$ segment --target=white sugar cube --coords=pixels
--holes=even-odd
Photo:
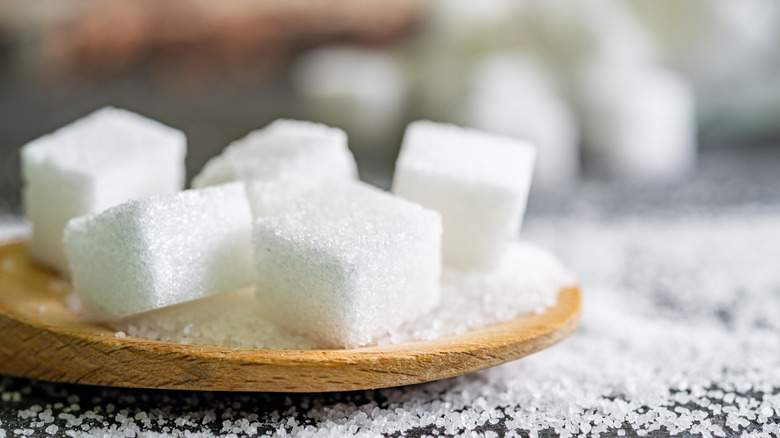
[[[265,309],[267,317],[287,327],[304,332],[325,344],[335,347],[355,347],[369,343],[377,337],[433,308],[438,302],[441,267],[441,220],[438,214],[365,184],[357,182],[325,187],[305,194],[274,215],[258,219],[252,232],[255,258],[256,292]]]
[[[421,121],[410,124],[406,131],[394,174],[393,193],[441,213],[443,224],[443,261],[450,266],[466,269],[485,269],[495,267],[504,255],[510,242],[518,236],[531,182],[536,152],[530,143],[455,126]]]
[[[157,194],[175,193],[183,188],[185,174],[184,159],[186,152],[186,138],[182,132],[128,111],[108,107],[97,111],[71,124],[27,144],[21,149],[22,173],[24,181],[23,199],[26,217],[33,227],[29,246],[30,256],[36,261],[54,268],[64,275],[68,275],[68,266],[62,247],[62,230],[69,219],[98,212],[131,199],[138,199]]]
[[[372,139],[367,143],[375,143],[399,128],[408,86],[401,60],[392,51],[356,46],[328,46],[315,49],[303,54],[294,66],[292,77],[296,90],[308,108],[316,118],[346,128],[350,134],[361,139]]]
[[[128,202],[94,215],[72,219],[65,228],[64,239],[65,249],[72,272],[74,289],[81,299],[86,318],[93,320],[110,320],[247,286],[252,283],[251,252],[251,216],[243,185],[239,182]]]
[[[558,95],[548,72],[535,60],[509,53],[497,53],[489,56],[477,64],[470,79],[470,85],[463,111],[462,120],[465,125],[503,135],[532,141],[539,148],[534,178],[536,183],[551,185],[573,182],[579,175],[579,135],[577,122],[570,105]]]
[[[624,66],[608,63],[594,62],[583,71],[580,82],[585,130],[585,150],[593,161],[604,173],[623,178],[650,180],[672,180],[680,178],[691,172],[695,165],[696,153],[696,127],[693,91],[684,79],[670,72],[646,66]]]
[[[274,122],[264,129],[253,131],[245,137],[232,143],[218,156],[211,159],[193,180],[193,187],[202,187],[234,181],[245,181],[253,215],[257,217],[269,214],[294,197],[314,188],[330,182],[357,180],[357,168],[354,158],[348,148],[346,135],[342,130],[311,122],[281,119]]]

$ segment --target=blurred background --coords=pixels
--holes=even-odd
[[[185,131],[189,144],[187,165],[190,178],[228,143],[280,117],[307,119],[345,128],[364,179],[387,189],[405,125],[418,118],[450,122],[532,140],[540,147],[531,211],[586,210],[594,202],[607,210],[654,210],[660,205],[681,209],[778,201],[780,193],[780,4],[773,0],[492,0],[486,1],[274,0],[172,1],[137,0],[0,0],[0,210],[20,211],[19,147],[106,104],[126,108]]]

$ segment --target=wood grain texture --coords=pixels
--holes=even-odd
[[[299,392],[343,391],[407,385],[451,377],[487,368],[526,356],[555,344],[573,332],[578,324],[580,309],[580,293],[576,287],[561,291],[557,305],[538,315],[522,316],[512,321],[465,333],[433,340],[347,350],[270,350],[187,345],[129,337],[116,338],[114,330],[81,321],[78,316],[67,311],[63,303],[68,290],[65,284],[52,273],[29,263],[24,242],[0,245],[0,374],[62,382],[124,387],[199,390]]]

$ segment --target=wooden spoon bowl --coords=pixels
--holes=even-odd
[[[117,337],[113,329],[85,322],[65,308],[64,301],[69,287],[53,273],[29,263],[24,242],[0,245],[0,374],[59,382],[138,388],[233,391],[312,392],[370,389],[413,384],[451,377],[487,368],[520,358],[549,347],[572,333],[578,324],[580,309],[580,292],[575,286],[560,292],[557,305],[540,314],[522,316],[508,322],[434,340],[346,350],[273,350],[189,345],[129,337]]]

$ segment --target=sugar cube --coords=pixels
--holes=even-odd
[[[408,87],[408,83],[401,60],[396,54],[389,50],[356,46],[328,46],[315,49],[303,54],[293,67],[292,75],[293,85],[313,116],[320,120],[346,128],[351,135],[364,141],[357,143],[369,146],[393,134],[400,125]],[[373,149],[374,154],[381,153]]]
[[[497,266],[507,249],[510,242],[518,236],[530,186],[536,152],[530,143],[455,126],[423,121],[411,123],[406,131],[393,180],[393,193],[438,212],[442,215],[443,227],[442,248],[444,262],[449,266],[466,269],[488,269]]]
[[[571,107],[559,94],[551,80],[550,75],[538,61],[510,53],[498,53],[489,56],[477,63],[469,81],[470,85],[462,115],[464,125],[503,135],[532,141],[539,149],[533,181],[549,186],[573,182],[579,176],[579,135],[577,122]]]
[[[265,309],[265,316],[286,327],[305,332],[320,342],[333,347],[355,347],[366,344],[407,320],[420,316],[438,304],[441,267],[441,220],[438,214],[366,184],[354,182],[327,186],[301,196],[273,215],[258,219],[253,228],[253,241],[255,258],[256,292]]]
[[[627,66],[595,61],[584,69],[580,78],[580,88],[585,126],[585,150],[602,173],[624,178],[648,180],[674,180],[685,176],[694,169],[696,156],[695,111],[693,91],[685,80],[669,71],[647,66]]]
[[[74,289],[81,299],[85,317],[91,320],[110,320],[251,285],[252,280],[251,253],[251,216],[243,185],[239,182],[127,202],[98,214],[72,219],[65,228],[64,237],[65,250],[71,267]]]
[[[182,189],[185,175],[184,159],[186,152],[186,138],[182,132],[128,111],[108,107],[97,111],[71,124],[26,144],[21,151],[21,165],[24,182],[23,197],[25,214],[32,227],[32,235],[29,244],[30,256],[39,263],[49,266],[68,276],[68,266],[62,247],[62,230],[69,219],[98,212],[131,199],[143,198],[151,195],[173,193]]]
[[[347,146],[347,136],[342,130],[311,122],[281,119],[260,130],[253,131],[245,137],[232,143],[218,156],[211,159],[193,180],[192,187],[202,187],[234,181],[245,181],[253,215],[257,217],[269,214],[293,197],[328,182],[357,180],[357,165]]]

